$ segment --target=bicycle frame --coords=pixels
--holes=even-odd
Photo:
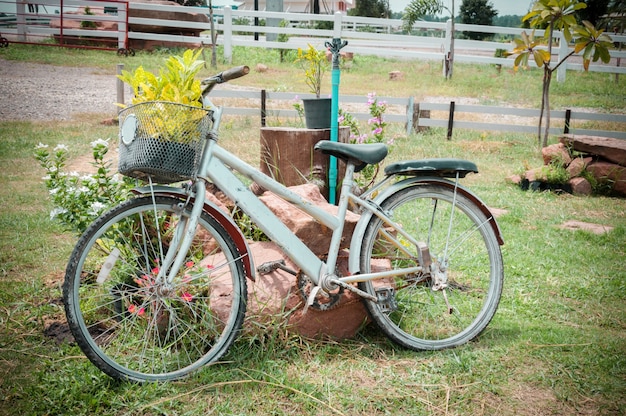
[[[347,163],[336,215],[330,214],[240,159],[217,144],[218,133],[222,109],[213,105],[205,96],[205,106],[213,110],[214,124],[203,153],[193,191],[193,203],[192,214],[185,220],[184,231],[180,231],[176,251],[184,253],[190,244],[200,213],[208,207],[212,214],[232,234],[237,233],[236,239],[242,255],[246,257],[246,269],[254,281],[254,267],[251,254],[243,235],[227,216],[218,214],[220,210],[205,199],[205,186],[207,181],[212,182],[244,212],[319,288],[329,291],[334,290],[338,284],[362,296],[375,300],[372,296],[348,284],[423,272],[430,266],[429,254],[420,250],[425,244],[416,240],[388,217],[379,207],[378,202],[402,188],[425,182],[443,184],[470,198],[487,214],[488,222],[500,240],[500,231],[488,208],[473,193],[459,185],[459,175],[454,182],[438,177],[413,177],[399,181],[393,176],[389,176],[378,183],[367,193],[359,197],[352,193],[355,165],[351,161]],[[410,256],[417,257],[417,266],[364,274],[360,274],[359,259],[362,235],[373,215],[377,216],[398,235],[417,249],[416,256],[406,249],[396,237],[388,236],[395,246]],[[233,171],[246,177],[285,201],[305,212],[318,222],[332,230],[332,237],[328,248],[326,261],[322,260],[304,243],[237,177]],[[361,208],[362,214],[351,240],[348,268],[350,275],[341,277],[335,275],[346,213],[351,202]],[[168,253],[164,262],[169,270],[170,281],[183,263],[182,255],[175,259],[176,253]],[[149,192],[175,194],[182,197],[184,193],[171,187],[160,186],[156,188],[149,187]],[[376,193],[380,194],[375,198],[369,198]]]

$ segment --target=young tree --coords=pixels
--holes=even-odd
[[[576,0],[535,0],[532,8],[528,14],[523,17],[524,22],[528,21],[533,28],[546,27],[543,39],[535,39],[534,29],[530,36],[524,31],[519,39],[514,40],[515,46],[513,51],[507,55],[517,55],[514,64],[516,70],[521,66],[526,68],[531,57],[535,62],[537,66],[544,68],[541,109],[538,130],[538,141],[541,146],[546,146],[550,127],[550,108],[549,93],[552,74],[571,56],[582,52],[583,64],[584,69],[587,70],[591,61],[595,62],[601,60],[606,64],[610,59],[609,49],[612,48],[611,38],[601,30],[597,30],[590,22],[584,20],[582,25],[577,24],[575,15],[577,11],[585,8],[586,4]],[[554,66],[551,59],[552,55],[554,35],[555,30],[561,30],[566,43],[574,42],[574,49]],[[544,116],[546,121],[543,139],[541,133]]]
[[[494,7],[489,0],[463,0],[461,4],[459,14],[462,23],[469,24],[484,25],[488,26],[492,25],[493,20],[498,14]],[[490,35],[489,33],[471,32],[464,32],[465,35],[474,40],[481,40]]]
[[[454,0],[452,1],[450,10],[446,7],[445,7],[442,0],[412,0],[405,9],[403,17],[402,17],[404,28],[409,34],[414,23],[425,15],[432,15],[441,13],[444,9],[450,13],[452,26],[451,31],[450,51],[448,56],[445,57],[444,70],[444,74],[446,78],[451,78],[453,72],[454,50],[454,22],[455,18],[454,13]]]

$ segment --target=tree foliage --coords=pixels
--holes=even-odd
[[[391,11],[388,2],[385,0],[358,0],[355,7],[349,10],[348,14],[352,16],[372,17],[377,18],[389,18],[391,15]]]
[[[442,0],[413,0],[405,7],[403,18],[403,25],[405,30],[410,33],[413,24],[426,15],[435,15],[440,13],[444,10],[444,6]]]
[[[494,19],[498,14],[494,7],[489,0],[463,0],[462,5],[461,3],[459,14],[462,23],[469,24],[484,25],[488,26],[492,25]],[[487,33],[471,32],[464,32],[465,35],[474,40],[481,40],[491,35]]]

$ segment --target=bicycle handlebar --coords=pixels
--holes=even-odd
[[[211,77],[205,79],[201,81],[202,95],[203,97],[209,93],[213,88],[217,84],[223,83],[246,75],[248,74],[250,70],[248,66],[243,65],[238,67],[231,68]]]

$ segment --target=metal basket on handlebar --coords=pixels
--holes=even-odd
[[[150,176],[153,182],[162,183],[171,183],[191,179],[196,174],[204,145],[212,124],[211,111],[203,108],[190,106],[171,102],[154,101],[132,105],[119,113],[119,162],[118,171],[124,175],[145,180]]]

